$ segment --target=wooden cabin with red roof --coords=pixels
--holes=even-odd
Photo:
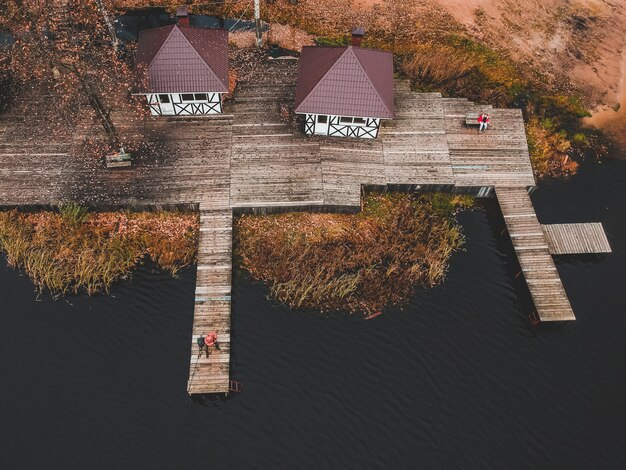
[[[228,35],[227,30],[200,28],[180,23],[143,31],[140,34],[136,59],[136,67],[139,84],[139,94],[145,95],[152,115],[206,115],[222,113],[222,95],[228,93],[229,80]]]
[[[302,49],[298,72],[295,109],[295,113],[305,115],[305,134],[329,136],[367,138],[377,138],[381,120],[394,118],[394,100],[393,57],[391,53],[361,47],[361,39],[364,33],[360,28],[353,31],[351,45],[346,47],[333,47],[307,46]]]

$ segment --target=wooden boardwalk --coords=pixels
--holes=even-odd
[[[518,255],[542,321],[574,319],[526,190],[535,183],[530,163],[521,111],[480,106],[461,98],[444,98],[438,93],[413,93],[405,80],[396,81],[396,120],[385,122],[376,141],[306,136],[295,128],[286,115],[294,101],[297,65],[291,61],[266,61],[254,69],[258,75],[238,85],[234,100],[226,103],[223,115],[207,117],[147,117],[140,123],[127,121],[121,113],[111,115],[121,135],[134,135],[151,144],[150,150],[135,161],[133,167],[109,172],[98,159],[85,156],[82,145],[86,138],[98,138],[103,134],[96,120],[82,122],[64,135],[41,135],[20,102],[0,114],[0,206],[75,203],[105,206],[191,204],[200,205],[201,224],[194,324],[190,342],[189,393],[227,393],[229,388],[231,260],[231,226],[233,210],[256,208],[310,208],[359,210],[363,185],[467,192],[487,196],[495,187]],[[466,113],[491,111],[493,125],[484,135],[465,125]],[[198,359],[197,336],[216,330],[221,349]]]
[[[542,225],[547,241],[550,253],[554,255],[573,254],[587,254],[610,253],[611,249],[605,233],[601,223],[572,223],[568,224],[550,224]]]
[[[496,194],[510,237],[540,320],[543,322],[576,320],[550,252],[547,241],[542,228],[537,219],[530,197],[526,188],[512,187],[496,187]]]
[[[194,316],[191,349],[190,375],[187,389],[190,394],[203,393],[223,393],[229,390],[230,338],[231,292],[232,260],[232,213],[229,209],[218,211],[208,209],[201,204],[200,209],[200,227]],[[217,332],[219,349],[210,349],[209,354],[202,354],[196,341],[200,336],[204,336],[210,332]]]

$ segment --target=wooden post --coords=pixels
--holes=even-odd
[[[256,46],[259,47],[262,45],[262,38],[260,18],[260,0],[255,0],[254,11],[256,31]]]

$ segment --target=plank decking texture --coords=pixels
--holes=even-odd
[[[542,322],[576,320],[571,307],[549,249],[548,244],[542,228],[538,221],[528,192],[525,188],[509,187],[496,187],[496,194],[509,234],[538,315]]]
[[[567,224],[546,224],[542,225],[547,241],[550,253],[554,255],[573,254],[589,254],[610,253],[611,249],[602,225],[601,223],[571,223]]]
[[[189,394],[225,392],[229,389],[230,339],[232,247],[232,213],[229,209],[221,210],[207,210],[201,203],[200,208],[200,233],[193,328],[191,343],[191,359],[188,389]],[[199,349],[196,339],[213,331],[217,332],[218,336],[219,349],[211,349],[208,355]]]
[[[396,120],[385,121],[376,141],[308,136],[294,129],[284,114],[294,103],[296,65],[289,61],[266,61],[256,76],[238,85],[234,100],[225,103],[223,115],[208,117],[150,117],[135,123],[114,112],[112,116],[121,135],[137,135],[152,146],[128,168],[108,171],[100,160],[82,154],[82,143],[86,136],[103,136],[96,120],[85,121],[65,135],[41,137],[29,122],[27,108],[17,103],[0,114],[0,206],[71,203],[101,205],[200,204],[200,234],[195,311],[191,346],[189,392],[194,393],[227,392],[229,383],[231,262],[231,231],[232,209],[288,207],[360,208],[362,185],[409,185],[436,188],[495,187],[534,301],[544,320],[574,319],[526,190],[535,183],[529,159],[521,111],[476,105],[465,99],[441,97],[439,93],[414,93],[406,81],[396,80],[395,106]],[[197,336],[216,330],[222,349],[198,359]],[[492,125],[488,132],[479,135],[476,128],[465,124],[466,113],[490,112]],[[526,217],[515,218],[518,202]],[[529,229],[537,238],[523,236]],[[541,245],[531,249],[526,242]]]

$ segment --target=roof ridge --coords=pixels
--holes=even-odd
[[[189,39],[181,29],[176,24],[175,27],[181,34],[190,46],[198,58],[204,63],[206,67],[214,78],[220,83],[228,88],[228,85],[226,84],[217,76],[208,63],[199,53],[195,47]],[[165,42],[169,39],[169,34],[168,37]],[[200,29],[205,29],[203,28],[197,28]]]
[[[353,51],[352,52],[353,56],[356,58],[357,62],[367,78],[368,81],[383,105],[383,107],[391,114],[389,115],[395,116],[394,110],[390,110],[387,105],[384,99],[380,94],[377,88],[374,84],[370,76],[361,61],[358,55]],[[348,49],[352,50],[352,46],[348,46]],[[376,51],[379,52],[386,52],[384,51]]]
[[[154,55],[148,64],[147,67],[148,68],[152,65],[156,58],[161,52],[163,48],[169,39],[172,33],[177,26],[178,25],[165,25],[165,26],[158,28],[154,28],[154,30],[159,29],[165,29],[166,27],[173,26],[171,30],[168,34],[159,48],[159,49]]]
[[[324,74],[318,81],[315,85],[299,104],[298,108],[302,107],[308,99],[320,85],[324,80],[329,73],[334,70],[342,57],[347,53],[349,48],[347,46],[346,49],[341,55],[340,54],[329,69]]]

